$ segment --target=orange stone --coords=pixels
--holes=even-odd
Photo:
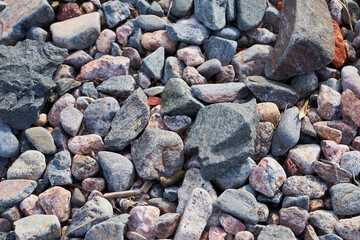
[[[276,9],[279,11],[281,11],[283,2],[278,2],[276,6]]]
[[[279,110],[276,104],[271,102],[263,102],[265,103],[261,103],[257,104],[257,111],[261,122],[270,122],[277,126],[281,119],[281,115]]]
[[[148,100],[148,105],[151,106],[161,105],[162,101],[162,99],[158,97],[149,97]]]
[[[333,61],[330,63],[333,65],[337,68],[343,66],[347,58],[347,55],[346,48],[340,28],[338,24],[335,20],[332,20],[333,24],[335,41],[335,55]]]
[[[330,127],[324,124],[324,122],[318,122],[313,125],[315,130],[319,137],[320,137],[325,140],[332,140],[339,144],[341,141],[342,137],[342,133],[340,130],[333,128]]]
[[[312,212],[317,210],[324,209],[325,206],[323,200],[321,199],[312,199],[314,200],[310,200],[309,208],[309,212]]]

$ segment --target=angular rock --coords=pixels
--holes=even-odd
[[[220,37],[212,36],[203,44],[205,55],[207,59],[211,59],[215,58],[219,60],[220,61],[222,65],[228,65],[231,61],[236,53],[237,43],[236,41],[225,39]]]
[[[282,209],[287,208],[293,206],[305,209],[307,212],[309,209],[310,200],[308,196],[304,195],[305,196],[293,197],[288,197],[290,196],[285,197],[282,203]]]
[[[99,165],[97,161],[89,156],[75,155],[72,161],[71,172],[74,177],[80,181],[86,178],[94,176],[99,170]]]
[[[255,28],[251,30],[246,32],[246,36],[250,38],[250,39],[248,40],[253,41],[258,44],[271,44],[277,41],[277,35],[270,31],[266,28]]]
[[[55,240],[60,239],[61,235],[61,226],[59,221],[57,217],[53,215],[47,215],[38,214],[26,217],[19,220],[14,223],[15,227],[15,232],[16,238],[20,240],[35,239],[40,239]]]
[[[221,62],[217,59],[212,59],[208,60],[202,64],[197,68],[197,71],[199,71],[199,73],[207,79],[208,79],[214,75],[221,71],[222,67]]]
[[[242,31],[247,31],[251,29],[256,27],[259,24],[263,17],[266,9],[266,1],[262,0],[250,1],[252,0],[239,0],[241,1],[237,1],[236,10],[237,8],[237,20],[238,28]]]
[[[319,198],[320,198],[324,195],[328,188],[327,184],[322,181],[318,178],[312,175],[308,175],[304,176],[292,176],[288,178],[285,182],[282,187],[282,192],[283,192],[285,196],[300,196],[304,195],[309,196],[310,199]]]
[[[233,235],[236,235],[237,232],[244,231],[246,227],[242,222],[228,214],[224,213],[222,213],[219,218],[219,220],[221,225],[227,233],[229,233]]]
[[[180,18],[185,17],[189,12],[193,5],[194,0],[189,0],[191,1],[185,0],[174,0],[171,5],[170,12],[171,15],[175,17]]]
[[[93,58],[88,54],[82,50],[78,50],[69,55],[65,60],[64,64],[67,64],[72,66],[76,69],[80,69],[82,65],[83,65],[93,60]]]
[[[44,214],[44,212],[40,205],[39,201],[37,196],[32,194],[33,195],[31,195],[23,200],[19,205],[20,208],[22,212],[25,216],[29,216],[37,214]]]
[[[52,186],[59,185],[68,185],[73,183],[71,173],[71,166],[72,162],[71,157],[69,151],[65,150],[55,154],[54,158],[48,163],[47,169],[45,175],[46,177],[49,181]]]
[[[92,226],[86,234],[84,240],[109,239],[118,240],[124,240],[124,236],[127,229],[126,224],[128,220],[128,214],[122,214],[115,217],[113,217],[105,221]]]
[[[46,166],[45,157],[41,152],[33,150],[29,150],[21,154],[13,163],[9,168],[7,172],[7,178],[10,179],[23,179],[38,180],[42,175],[45,170]]]
[[[88,154],[92,151],[98,152],[99,151],[104,150],[104,144],[102,140],[101,136],[94,134],[87,134],[89,135],[76,136],[68,140],[68,147],[71,153],[76,154]]]
[[[335,233],[335,225],[339,219],[333,211],[325,210],[318,210],[310,213],[309,223],[316,228],[318,232],[320,235],[331,234]]]
[[[132,76],[128,75],[124,76],[116,76],[109,79],[101,83],[96,89],[100,92],[125,99],[129,97],[131,93],[135,91],[136,86],[136,82]]]
[[[174,40],[175,41],[183,42],[192,45],[202,45],[204,42],[209,36],[209,29],[204,26],[200,24],[194,25],[189,25],[181,24],[175,23],[177,24],[171,24],[166,27],[166,30],[170,38]]]
[[[161,80],[162,83],[165,84],[172,78],[182,78],[183,74],[183,70],[185,67],[184,63],[177,58],[175,57],[169,56],[171,57],[167,57],[165,62],[163,76]]]
[[[57,10],[56,20],[59,22],[62,21],[76,17],[77,17],[83,14],[80,9],[78,4],[74,3],[65,3],[61,2]]]
[[[15,156],[18,152],[20,148],[20,144],[17,138],[16,137],[13,133],[11,128],[6,122],[1,119],[0,120],[0,143],[1,141],[0,150],[0,158],[7,158]]]
[[[359,175],[360,171],[360,152],[358,151],[351,151],[343,154],[341,158],[340,163],[341,168],[345,169],[349,171],[356,176]]]
[[[164,116],[164,123],[167,128],[179,134],[183,133],[186,130],[191,126],[192,122],[191,118],[185,115],[177,115],[175,116]],[[165,128],[164,130],[166,130]]]
[[[110,2],[105,2],[102,6],[103,11],[106,18],[106,22],[109,28],[111,28],[115,27],[118,23],[127,19],[131,14],[129,7],[127,5],[120,1],[108,1]]]
[[[36,181],[30,180],[5,180],[1,182],[0,183],[0,213],[20,202],[31,194],[35,189],[37,185]]]
[[[205,62],[205,57],[202,52],[199,46],[191,45],[186,47],[185,47],[178,50],[177,53],[178,58],[183,61],[188,66],[196,66],[201,64]]]
[[[320,146],[316,144],[305,144],[303,145],[298,145],[293,148],[289,151],[288,157],[293,161],[301,172],[309,175],[314,173],[314,171],[312,167],[314,162],[319,160],[320,156],[321,150]]]
[[[50,124],[54,127],[60,126],[60,116],[62,111],[66,108],[71,106],[73,107],[75,103],[76,100],[75,99],[72,95],[68,94],[65,94],[65,95],[58,99],[53,105],[50,110],[48,114],[48,120]]]
[[[54,154],[57,150],[55,145],[54,140],[50,132],[46,129],[42,127],[33,127],[26,130],[25,129],[25,133],[26,137],[33,146],[39,151],[44,154]]]
[[[355,215],[360,213],[360,188],[350,183],[340,183],[335,185],[330,188],[331,200],[332,205],[334,213],[338,215]]]
[[[264,227],[264,228],[260,233],[257,239],[257,240],[261,240],[280,239],[294,240],[296,239],[293,232],[292,232],[290,228],[284,226],[278,225],[268,225]]]
[[[323,163],[319,161],[315,161],[313,164],[313,168],[314,170],[320,178],[324,180],[333,184],[336,184],[342,182],[350,182],[352,178],[352,173],[347,170],[342,168],[336,163],[331,162],[327,163]]]
[[[330,127],[324,124],[327,124],[324,122],[317,122],[313,124],[315,130],[317,134],[320,138],[325,139],[321,142],[325,142],[328,140],[332,140],[329,142],[334,142],[335,144],[339,144],[341,141],[342,137],[342,133],[341,131]],[[325,155],[327,155],[326,152]]]
[[[96,49],[100,52],[105,53],[109,53],[111,49],[112,43],[114,43],[116,39],[116,33],[109,29],[104,29],[100,34],[97,40],[96,41]]]
[[[194,13],[195,17],[211,30],[215,31],[221,29],[225,26],[226,22],[226,7],[227,1],[225,0],[221,0],[217,1],[213,0],[195,0],[194,3]]]
[[[159,80],[162,78],[164,64],[165,58],[165,51],[164,47],[159,47],[158,49],[146,57],[142,60],[142,65],[141,70],[147,74],[150,77],[154,79]]]
[[[160,212],[158,208],[151,206],[137,206],[130,211],[130,215],[128,225],[128,229],[129,227],[127,234],[128,239],[133,240],[135,240],[139,239],[139,234],[147,239],[155,239],[155,232],[154,230],[155,224],[158,219],[160,215]]]
[[[158,238],[167,238],[174,234],[174,233],[178,226],[180,219],[181,215],[177,213],[167,213],[165,214],[160,216],[156,223],[154,228],[155,230],[155,236]]]
[[[291,86],[297,93],[300,99],[304,98],[310,95],[313,91],[317,89],[318,85],[318,78],[314,71],[310,73],[304,74],[303,74],[296,76],[291,80]]]
[[[176,51],[178,43],[171,38],[168,34],[166,30],[157,30],[159,31],[145,33],[142,37],[141,39],[141,43],[144,48],[151,51],[155,51],[156,50],[160,47],[164,47],[165,51],[168,55],[173,55]]]
[[[325,159],[326,159],[332,162],[339,163],[343,154],[350,151],[349,147],[347,145],[337,144],[336,142],[329,140],[325,140],[321,141],[321,146]]]
[[[318,106],[317,111],[321,118],[327,120],[331,120],[338,119],[340,116],[340,106],[342,102],[342,97],[340,93],[329,87],[321,84],[319,96],[317,99]]]
[[[348,89],[344,91],[343,92],[341,96],[341,111],[343,119],[350,124],[359,127],[360,125],[360,116],[359,112],[360,108],[360,101],[351,90]]]

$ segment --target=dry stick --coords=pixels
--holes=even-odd
[[[102,196],[102,197],[106,199],[121,198],[130,197],[141,194],[142,193],[144,193],[140,190],[128,190],[130,191],[125,191],[117,192],[107,193]]]
[[[144,193],[147,193],[150,189],[153,184],[153,182],[151,181],[146,181],[142,186],[140,190]]]
[[[342,0],[339,1],[345,9],[349,18],[349,24],[352,31],[353,31],[352,23],[350,13],[348,7],[346,6],[348,4],[346,2],[346,5],[343,3]]]

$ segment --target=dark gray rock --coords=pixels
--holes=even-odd
[[[150,4],[145,0],[137,0],[135,5],[137,10],[139,13],[140,14],[147,14],[148,11],[150,7]]]
[[[175,186],[169,186],[171,187],[166,187],[164,190],[163,197],[165,198],[171,202],[172,202],[176,201],[178,197],[178,193],[179,187]]]
[[[300,137],[301,121],[299,118],[299,111],[297,107],[293,107],[286,110],[283,115],[278,127],[275,131],[272,142],[271,151],[272,155],[279,156],[284,154],[291,148],[296,145]]]
[[[309,223],[315,228],[319,234],[320,235],[331,234],[335,233],[335,226],[339,219],[336,214],[332,211],[328,210],[317,210],[315,211],[310,213]]]
[[[159,198],[163,196],[164,188],[161,184],[154,184],[151,188],[149,192],[150,197],[153,198]]]
[[[252,224],[256,224],[259,220],[258,211],[258,203],[253,195],[243,190],[227,189],[221,194],[213,204],[214,207],[218,208],[222,211],[227,213],[241,220]]]
[[[56,84],[51,80],[54,72],[57,68],[64,60],[68,55],[67,50],[56,47],[50,43],[46,43],[30,40],[26,40],[16,46],[8,46],[0,45],[0,117],[11,126],[16,129],[27,129],[37,118],[47,98],[50,94],[50,89],[55,88]]]
[[[238,28],[242,31],[246,31],[250,30],[258,25],[263,18],[266,8],[267,7],[266,0],[238,0],[237,3],[237,20]]]
[[[195,5],[195,9],[194,13],[196,18],[204,24],[205,26],[214,31],[221,29],[225,26],[226,22],[226,8],[227,0],[195,0],[194,5]]]
[[[176,204],[167,200],[164,198],[153,198],[148,201],[148,204],[151,206],[157,207],[160,211],[161,214],[170,213],[174,213],[176,209]]]
[[[308,211],[309,209],[310,200],[308,196],[304,195],[306,196],[292,197],[289,196],[285,197],[282,203],[282,208],[287,208],[293,206],[299,207],[304,209]]]
[[[155,15],[139,15],[141,16],[137,17],[136,22],[142,30],[150,32],[160,30],[165,30],[167,23],[165,20]]]
[[[161,110],[161,115],[182,115],[195,116],[197,113],[204,105],[194,98],[191,93],[190,89],[184,80],[177,78],[173,78],[168,81],[161,95],[162,99]]]
[[[80,69],[82,65],[83,65],[93,60],[93,58],[88,54],[82,50],[78,50],[68,56],[65,60],[64,64],[70,65],[74,67],[76,69]]]
[[[130,37],[129,35],[128,42],[128,46],[131,47],[132,47],[138,51],[140,55],[144,55],[146,52],[145,48],[141,45],[142,34],[143,36],[142,31],[141,29],[136,22],[136,20],[131,19],[134,21],[129,20],[125,25],[126,25],[130,26],[133,30],[133,32]]]
[[[150,115],[150,109],[147,103],[147,98],[143,91],[139,88],[133,92],[125,102],[121,108],[117,113],[113,119],[111,123],[111,129],[107,136],[104,138],[105,149],[115,151],[120,151],[124,149],[131,141],[137,137],[140,132],[145,128],[148,122]]]
[[[0,232],[0,240],[16,240],[16,237],[14,232]]]
[[[103,137],[109,133],[111,127],[111,123],[116,113],[120,110],[120,106],[116,99],[111,97],[104,97],[106,98],[101,98],[91,103],[85,110],[83,118],[83,122],[88,132],[93,134],[97,134]]]
[[[79,189],[80,188],[75,188],[73,193],[72,194],[71,199],[70,201],[73,207],[76,206],[74,207],[79,207],[83,206],[86,202],[86,200],[83,194]]]
[[[274,102],[282,110],[294,106],[298,100],[298,95],[293,88],[286,84],[273,81],[269,80],[264,77],[258,76],[251,76],[246,78],[245,83],[249,89],[260,101],[265,102]]]
[[[45,154],[52,154],[56,153],[57,150],[52,136],[49,131],[42,127],[33,127],[26,130],[25,129],[25,133],[26,137],[33,146],[39,151]]]
[[[282,187],[282,192],[283,192],[285,196],[301,196],[305,195],[309,196],[310,199],[319,198],[323,197],[328,188],[327,184],[322,181],[318,178],[312,175],[307,175],[305,176],[292,176],[288,178],[285,182]]]
[[[83,84],[80,89],[81,93],[85,96],[86,96],[96,99],[98,98],[98,93],[93,82],[87,82]]]
[[[290,77],[320,69],[328,64],[333,60],[335,51],[333,28],[332,20],[326,2],[314,0],[300,1],[292,0],[284,2],[281,12],[281,18],[279,27],[280,31],[273,53],[266,64],[265,73],[268,78],[276,80],[282,80]],[[254,1],[247,0],[252,6]],[[310,28],[304,28],[304,26],[314,26]],[[309,58],[315,51],[316,53],[313,57]]]
[[[71,166],[72,160],[70,155],[70,151],[65,150],[55,154],[53,159],[48,163],[46,171],[44,177],[47,178],[52,186],[65,185],[72,184],[73,182],[71,172]]]
[[[291,87],[292,87],[294,91],[296,91],[300,99],[304,98],[308,96],[314,91],[317,89],[318,85],[318,78],[315,72],[311,72],[311,73],[299,75],[291,79]]]
[[[40,179],[38,180],[37,181],[37,185],[35,190],[34,193],[39,194],[43,192],[49,188],[50,186],[49,180],[47,179]]]
[[[26,239],[53,240],[60,239],[61,235],[61,226],[59,220],[56,215],[50,215],[37,214],[25,217],[19,220],[14,223],[16,239],[22,240]]]
[[[314,161],[312,165],[312,168],[317,174],[320,178],[332,184],[342,183],[346,182],[350,182],[352,178],[352,176],[351,172],[345,169],[340,167],[338,163],[332,162],[328,163],[324,163],[320,161]]]
[[[187,16],[193,5],[194,0],[174,0],[171,5],[170,12],[171,15],[177,18],[181,18]]]
[[[127,158],[119,154],[105,151],[101,151],[97,153],[99,163],[101,168],[109,190],[115,192],[128,190],[131,186],[134,180],[135,176],[135,169],[131,161]]]
[[[199,155],[201,166],[201,170],[202,174],[205,179],[212,179],[223,174],[232,167],[238,166],[243,162],[240,160],[246,161],[247,157],[254,153],[254,143],[256,136],[256,132],[259,122],[259,118],[257,114],[255,99],[244,104],[230,103],[225,103],[213,104],[205,107],[200,110],[186,140],[185,144],[187,150]]]
[[[0,158],[0,178],[5,178],[8,170],[8,166],[7,168],[9,161],[7,158]]]
[[[122,56],[127,57],[130,59],[130,67],[134,70],[139,70],[141,67],[142,61],[139,52],[134,48],[130,47],[126,47],[124,48],[123,49]]]
[[[114,27],[119,23],[127,19],[131,14],[129,7],[127,5],[120,1],[108,1],[103,4],[102,7],[103,10],[105,15],[107,24],[109,28],[113,28]]]
[[[330,188],[331,199],[333,210],[337,215],[355,215],[360,213],[360,188],[350,183],[339,183]]]
[[[265,23],[269,25],[273,28],[273,32],[276,33],[280,32],[279,31],[279,23],[281,16],[281,12],[274,7],[276,6],[269,5],[266,10],[264,14],[264,19],[263,17],[264,23]]]
[[[207,58],[208,59],[216,58],[220,61],[222,65],[228,65],[231,61],[236,52],[237,45],[236,41],[226,39],[214,36],[211,36],[210,39],[205,42],[203,46],[204,47],[204,51]]]
[[[159,80],[162,78],[163,71],[165,58],[165,51],[164,47],[159,47],[158,49],[146,57],[142,60],[142,64],[141,71],[145,72],[148,76],[154,79]]]
[[[7,158],[15,156],[19,151],[20,147],[20,143],[16,137],[13,133],[11,127],[5,122],[1,119],[0,120],[0,143],[1,141],[0,148],[0,158]]]
[[[42,28],[38,27],[31,27],[29,31],[26,34],[26,38],[31,40],[35,40],[43,42],[48,41],[50,37],[49,33]]]
[[[169,129],[170,130],[175,132],[179,134],[183,133],[186,130],[191,126],[192,121],[190,117],[185,115],[167,116],[167,115],[163,117],[163,119],[165,124]]]
[[[280,191],[276,193],[275,196],[271,197],[269,197],[261,193],[257,196],[257,200],[262,203],[275,207],[277,207],[280,203],[283,197],[283,193]]]
[[[221,70],[222,66],[221,62],[217,59],[216,58],[208,60],[202,64],[198,67],[197,66],[197,71],[203,76],[207,79],[208,79],[213,76]]]
[[[177,134],[171,131],[156,129],[145,131],[141,137],[132,144],[131,153],[136,170],[141,178],[150,180],[155,179],[159,180],[162,176],[169,178],[182,169],[184,161],[184,146],[181,137]]]
[[[278,225],[268,225],[263,228],[258,237],[257,240],[264,240],[281,239],[292,240],[296,240],[296,238],[294,234],[291,230],[290,228],[284,226]]]
[[[111,47],[110,54],[113,56],[122,56],[123,54],[123,52],[120,46],[120,45],[115,42],[113,42],[111,43]]]
[[[172,78],[182,78],[183,72],[184,67],[185,69],[185,65],[182,61],[175,57],[171,56],[170,56],[166,58],[164,69],[163,76],[161,80],[162,83],[165,84]]]
[[[127,76],[116,76],[109,79],[101,83],[96,89],[100,92],[107,94],[114,95],[112,96],[123,98],[125,99],[129,97],[135,90],[136,86],[136,82],[134,78],[130,75],[125,75]]]
[[[178,41],[193,45],[199,45],[203,44],[206,39],[208,39],[210,33],[209,29],[204,26],[200,24],[191,25],[179,24],[171,24],[166,27],[166,29],[169,36],[169,37],[175,41]]]
[[[123,214],[115,217],[113,217],[105,221],[92,226],[86,234],[84,240],[91,240],[106,239],[119,240],[123,240],[127,229],[126,224],[127,220],[124,224],[124,215],[128,215],[127,214]]]
[[[0,1],[0,12],[4,10],[6,7],[7,5],[8,4],[3,1]]]
[[[80,87],[82,83],[79,81],[74,80],[76,79],[68,78],[62,78],[56,81],[57,88],[56,86],[56,92],[60,95],[58,96],[62,96],[64,95],[68,92],[74,89]]]
[[[219,37],[226,39],[232,40],[236,40],[240,38],[241,34],[241,32],[236,28],[232,26],[228,25],[226,26],[220,30],[214,32],[213,35]]]
[[[53,139],[58,151],[60,151],[67,150],[68,148],[67,146],[68,138],[67,136],[60,126],[56,127],[55,127],[52,133]]]
[[[228,21],[232,21],[236,19],[237,12],[236,9],[236,1],[234,0],[227,0],[226,13],[226,17]]]

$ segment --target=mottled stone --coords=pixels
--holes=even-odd
[[[61,187],[54,187],[47,190],[39,195],[39,202],[42,208],[45,212],[46,214],[51,215],[56,215],[61,223],[66,221],[69,217],[70,213],[70,201],[71,195],[70,191],[67,190]]]
[[[358,239],[360,238],[360,217],[358,216],[359,217],[355,217],[346,219],[342,219],[337,222],[335,226],[335,229],[336,231],[342,238],[347,240]]]
[[[81,189],[87,192],[91,192],[95,190],[99,192],[103,191],[105,188],[105,182],[104,178],[87,178],[82,181]]]
[[[354,93],[357,98],[360,98],[360,78],[357,67],[352,66],[345,66],[341,71],[341,82],[342,88],[344,91],[349,89],[350,90]]]
[[[347,145],[337,144],[336,142],[329,140],[325,140],[321,141],[321,146],[325,159],[326,159],[332,162],[339,163],[343,154],[350,151],[349,147]]]
[[[145,131],[147,130],[156,129],[169,130],[167,126],[165,124],[164,120],[160,114],[159,113],[155,113],[150,116],[148,124],[145,129]]]
[[[235,71],[233,66],[232,65],[229,65],[222,67],[220,71],[215,75],[215,82],[217,83],[230,82],[234,82],[235,80]]]
[[[86,234],[84,240],[109,239],[116,240],[123,240],[124,238],[125,233],[127,229],[126,225],[128,221],[128,214],[122,214],[117,216],[116,216],[109,219],[105,221],[92,226]]]
[[[201,75],[194,67],[189,66],[183,69],[183,77],[186,82],[191,86],[192,85],[196,85],[201,84],[199,85],[206,84],[207,82],[206,78]]]
[[[248,92],[248,90],[244,83],[239,82],[237,83],[211,84],[200,85],[196,85],[191,87],[191,91],[194,95],[194,96],[203,101],[208,103],[231,102],[235,100],[237,98],[243,98],[247,96]]]
[[[68,140],[68,147],[71,153],[76,154],[88,154],[92,151],[96,151],[95,152],[99,151],[104,150],[104,144],[102,140],[101,136],[94,134],[87,134],[89,135],[76,136]]]
[[[188,1],[186,0],[174,0],[171,5],[170,12],[171,15],[175,17],[180,18],[185,17],[189,12],[193,6],[193,0]]]
[[[212,30],[217,30],[221,29],[225,26],[226,22],[226,5],[227,1],[225,0],[216,1],[212,0],[195,0],[194,3],[194,14],[196,18],[200,21],[207,27]]]
[[[238,232],[235,236],[234,240],[253,240],[255,239],[252,233],[248,231],[242,231]]]
[[[179,134],[183,133],[185,131],[191,126],[192,122],[191,118],[185,115],[167,116],[168,115],[164,116],[164,123],[166,127],[170,130],[175,132]]]
[[[342,101],[342,97],[340,93],[329,87],[321,84],[319,96],[317,99],[318,106],[317,111],[321,118],[327,120],[331,120],[338,119],[340,115],[340,106]]]
[[[320,235],[330,234],[335,233],[335,225],[339,219],[333,211],[325,210],[316,210],[318,211],[311,212],[310,215],[309,221],[311,225],[315,227]]]
[[[14,223],[15,227],[15,231],[16,239],[22,240],[33,239],[42,239],[53,240],[60,239],[61,235],[61,226],[59,221],[57,217],[53,215],[47,215],[38,214],[26,217],[19,220]]]
[[[274,124],[276,126],[278,125],[281,119],[281,115],[279,110],[276,104],[274,103],[269,102],[265,102],[263,103],[258,103],[257,106],[257,111],[261,122],[270,122]]]
[[[313,124],[314,128],[316,132],[319,137],[325,140],[331,140],[337,143],[340,143],[342,138],[342,133],[341,131],[331,127],[327,126],[325,122],[318,122]]]
[[[285,182],[282,187],[282,192],[283,192],[285,196],[300,196],[305,195],[309,196],[310,199],[319,198],[320,198],[324,195],[328,188],[326,183],[325,183],[318,178],[314,176],[310,175],[305,175],[307,176],[292,176],[288,178]]]
[[[343,119],[352,125],[354,125],[358,127],[360,126],[360,116],[359,112],[360,108],[360,101],[350,89],[344,90],[341,96],[341,111]]]
[[[241,0],[236,2],[237,3],[236,7],[237,11],[237,20],[238,28],[242,31],[247,31],[251,29],[256,27],[259,24],[263,17],[266,9],[266,1],[262,0],[250,1],[252,0]]]
[[[280,224],[289,228],[296,234],[294,235],[300,235],[304,230],[309,219],[310,215],[307,211],[307,210],[297,207],[288,207],[290,208],[285,208],[281,209],[279,213],[280,217]]]
[[[48,130],[42,127],[33,127],[26,130],[25,129],[25,134],[30,143],[39,151],[42,153],[47,154],[54,154],[57,150],[52,136]]]
[[[168,57],[167,57],[165,62],[163,76],[161,80],[162,83],[165,84],[172,78],[182,78],[183,74],[183,70],[185,67],[184,63],[182,61],[175,57],[170,56]]]
[[[352,178],[352,173],[347,170],[342,168],[336,163],[331,162],[327,163],[323,163],[319,161],[315,161],[313,164],[313,168],[314,170],[320,178],[324,180],[333,184],[336,184],[342,182],[350,182]]]
[[[349,171],[355,175],[355,176],[359,175],[360,171],[360,152],[358,151],[352,151],[348,152],[345,152],[342,156],[340,161],[340,165],[342,169],[343,168]]]
[[[79,155],[75,155],[72,161],[71,171],[73,176],[78,180],[82,180],[86,178],[94,176],[99,170],[99,166],[98,162],[94,159],[88,156]]]
[[[293,232],[292,232],[290,228],[284,226],[274,225],[266,225],[260,233],[257,239],[260,240],[280,239],[295,240],[297,240],[296,239]]]
[[[192,45],[178,50],[177,53],[178,58],[183,61],[188,66],[197,66],[205,62],[205,57],[201,51],[200,47]]]
[[[246,227],[242,222],[228,214],[224,213],[222,213],[219,218],[220,223],[221,225],[227,233],[234,235],[237,233],[246,229]]]
[[[76,100],[75,99],[72,95],[68,94],[65,94],[65,95],[58,99],[53,105],[50,110],[48,114],[48,120],[50,124],[54,127],[60,126],[60,115],[62,111],[66,108],[70,106],[74,106]]]
[[[314,162],[319,160],[320,156],[321,150],[320,146],[316,144],[306,144],[302,145],[298,145],[293,148],[289,151],[288,157],[293,161],[301,172],[309,175],[314,173],[312,166]]]
[[[209,36],[209,29],[204,26],[200,24],[193,25],[179,24],[171,24],[166,27],[167,34],[168,32],[169,37],[175,41],[178,41],[186,43],[192,45],[202,45],[204,42]]]
[[[163,71],[165,58],[165,48],[163,47],[159,47],[159,48],[149,55],[142,60],[142,64],[141,69],[144,72],[150,77],[154,79],[159,80],[162,78]]]
[[[360,188],[350,183],[340,183],[335,185],[330,188],[331,200],[334,213],[338,215],[355,215],[360,213],[360,209],[359,205],[360,199]]]
[[[161,214],[171,213],[175,213],[176,208],[176,204],[173,202],[171,202],[164,198],[152,198],[154,199],[150,199],[148,202],[149,205],[156,207],[159,209]]]
[[[214,32],[213,35],[223,38],[231,40],[236,40],[240,38],[241,34],[240,30],[237,28],[230,25],[226,25],[225,27],[219,30]],[[227,2],[229,3],[233,0],[231,0]],[[229,7],[229,6],[230,5],[226,6]]]
[[[60,121],[61,125],[65,132],[72,136],[75,136],[78,132],[81,126],[81,125],[83,118],[83,113],[76,108],[71,106],[70,106],[61,111],[60,116]]]
[[[109,28],[111,28],[115,27],[118,23],[127,19],[131,14],[129,7],[127,5],[120,1],[107,1],[109,2],[105,2],[102,6],[103,11],[106,18],[106,22]]]
[[[116,38],[116,33],[109,29],[106,29],[102,31],[96,41],[96,49],[100,52],[105,53],[109,53],[111,49],[111,43],[115,42]]]
[[[251,156],[255,161],[259,161],[266,156],[267,156],[270,151],[275,128],[274,124],[270,122],[261,122],[260,121],[259,126],[256,130],[256,138],[254,144],[254,152]]]
[[[147,239],[154,239],[155,237],[155,231],[154,229],[156,221],[159,219],[160,213],[159,209],[155,207],[151,206],[137,206],[130,211],[130,215],[128,224],[128,228],[127,237],[131,240],[136,240],[140,239],[139,234]]]
[[[314,71],[309,73],[303,74],[296,76],[295,77],[291,79],[291,87],[298,93],[299,99],[305,98],[306,97],[310,95],[313,91],[317,89],[318,85],[318,78]]]
[[[178,45],[176,41],[171,38],[168,34],[166,30],[157,30],[159,31],[145,33],[142,37],[141,39],[141,43],[144,48],[151,51],[154,51],[160,47],[164,47],[166,53],[169,54],[173,55],[176,51],[177,45]]]
[[[305,196],[293,197],[288,197],[290,196],[285,197],[282,203],[282,209],[287,208],[293,206],[295,206],[306,210],[307,211],[309,210],[309,206],[310,202],[309,196],[303,195]]]
[[[328,121],[327,124],[330,127],[334,129],[340,130],[342,134],[341,142],[339,143],[343,144],[350,145],[351,141],[352,142],[355,137],[357,133],[357,127],[351,124],[346,123],[344,120],[336,120],[334,121]]]
[[[83,65],[93,60],[93,58],[88,54],[82,50],[78,50],[69,55],[65,60],[64,64],[67,64],[72,66],[76,69],[80,69],[82,65]]]
[[[21,154],[13,163],[9,168],[7,171],[7,178],[10,179],[23,179],[38,180],[42,175],[45,170],[46,166],[45,157],[41,152],[33,150],[29,150]]]
[[[139,53],[135,48],[127,47],[125,48],[123,48],[122,56],[127,57],[130,59],[130,67],[135,70],[139,70],[141,67],[142,61]]]
[[[50,180],[49,181],[52,186],[57,185],[66,185],[71,184],[73,183],[71,173],[71,163],[72,165],[71,157],[69,151],[65,150],[55,154],[53,159],[48,163],[47,169],[45,173],[46,178]]]
[[[133,33],[133,29],[130,26],[124,25],[120,26],[116,29],[116,37],[118,42],[123,46],[127,46],[128,41],[128,37]]]
[[[44,214],[44,212],[41,206],[40,207],[39,199],[37,196],[33,194],[21,201],[19,206],[22,212],[25,216],[29,216],[37,214]]]
[[[174,233],[178,226],[180,219],[180,214],[176,213],[167,213],[165,214],[160,216],[158,220],[156,221],[154,229],[155,231],[155,236],[158,238],[162,238],[164,239],[169,237],[174,234]]]
[[[15,156],[18,152],[20,148],[20,144],[17,138],[16,137],[13,133],[11,128],[6,122],[1,119],[0,120],[0,143],[1,141],[0,150],[0,158],[7,158]]]

